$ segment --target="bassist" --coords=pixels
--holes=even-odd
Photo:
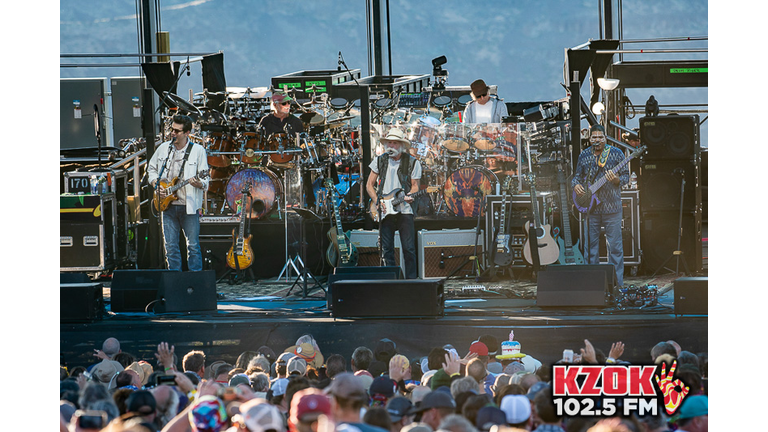
[[[402,247],[406,279],[414,279],[418,277],[418,272],[416,258],[414,213],[411,204],[415,199],[407,194],[419,191],[419,183],[422,173],[420,161],[409,156],[410,142],[406,139],[403,130],[393,127],[388,131],[387,136],[379,140],[385,152],[372,161],[370,165],[371,172],[366,185],[366,191],[378,208],[380,197],[400,188],[406,193],[404,200],[399,209],[399,213],[387,215],[380,223],[379,232],[385,266],[396,266],[394,240],[395,232],[399,231]]]
[[[193,120],[187,115],[175,115],[172,121],[171,140],[160,144],[149,162],[147,172],[150,185],[160,199],[165,199],[167,192],[162,184],[167,179],[189,180],[188,184],[176,191],[176,198],[161,214],[163,237],[167,268],[171,270],[182,270],[182,262],[179,244],[179,235],[183,232],[186,239],[188,267],[190,271],[199,271],[203,270],[202,255],[199,240],[200,225],[197,211],[203,207],[204,192],[208,186],[208,177],[196,178],[199,172],[208,170],[206,150],[201,146],[194,144],[189,138],[193,125]]]
[[[609,263],[614,266],[616,274],[616,282],[619,287],[623,286],[624,263],[624,255],[622,233],[622,220],[623,214],[621,198],[621,186],[629,183],[629,175],[626,163],[616,173],[612,170],[624,161],[624,154],[619,148],[608,145],[604,128],[600,125],[593,125],[590,129],[590,140],[591,146],[580,153],[574,175],[571,184],[576,195],[580,196],[589,193],[588,186],[597,179],[605,176],[607,181],[596,193],[598,203],[594,205],[586,217],[587,225],[586,259],[589,264],[599,264],[599,238],[601,227],[605,228],[606,239],[610,250]]]

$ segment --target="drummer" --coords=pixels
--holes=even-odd
[[[463,123],[501,123],[503,118],[509,116],[507,107],[503,100],[494,95],[490,95],[489,91],[490,89],[482,79],[478,79],[470,84],[472,100],[466,106],[463,115]]]
[[[258,130],[261,131],[268,137],[276,133],[286,133],[291,136],[304,131],[303,123],[300,119],[290,114],[291,108],[291,104],[294,99],[286,93],[281,91],[276,91],[272,93],[271,102],[271,113],[262,118],[258,126]]]

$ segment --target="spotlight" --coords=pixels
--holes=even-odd
[[[447,64],[447,58],[443,55],[432,60],[433,69],[432,73],[435,78],[435,84],[432,89],[439,90],[444,90],[446,81],[448,76],[448,71],[442,69],[442,65]]]
[[[605,107],[603,103],[598,101],[593,105],[591,109],[592,113],[596,115],[600,115],[604,113],[605,109]]]
[[[621,81],[618,79],[602,78],[598,78],[597,80],[598,86],[602,89],[606,91],[610,91],[616,89]]]

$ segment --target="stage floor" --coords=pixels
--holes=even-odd
[[[303,283],[295,277],[242,282],[233,284],[223,281],[217,284],[217,312],[195,313],[112,313],[107,302],[107,314],[102,320],[89,323],[60,323],[60,350],[69,367],[93,363],[92,353],[107,337],[117,337],[121,342],[122,350],[154,364],[154,353],[158,342],[166,341],[175,346],[179,358],[192,349],[204,350],[210,363],[218,359],[233,363],[241,352],[266,345],[278,353],[295,343],[297,337],[308,333],[315,336],[324,355],[341,354],[348,360],[356,347],[363,345],[373,349],[377,341],[386,337],[396,342],[398,351],[412,358],[425,356],[432,347],[452,344],[464,356],[469,345],[481,335],[489,334],[506,341],[510,330],[515,330],[515,339],[521,342],[523,352],[549,365],[560,359],[563,349],[580,350],[586,338],[607,354],[613,342],[622,341],[626,346],[624,359],[637,363],[649,362],[651,347],[661,340],[675,340],[686,350],[696,353],[708,351],[708,316],[675,316],[674,311],[674,282],[678,274],[661,274],[654,277],[647,276],[625,277],[625,285],[643,286],[656,285],[659,295],[658,305],[626,307],[538,307],[536,303],[536,283],[524,276],[517,280],[508,277],[488,282],[479,282],[472,278],[445,279],[445,316],[420,318],[379,318],[349,319],[335,318],[326,306],[325,291],[308,278],[306,297]],[[105,281],[104,298],[108,302],[110,298],[109,282]],[[316,278],[325,288],[325,277]],[[462,288],[481,290],[468,292]]]

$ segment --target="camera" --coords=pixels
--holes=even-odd
[[[164,384],[169,385],[176,385],[176,380],[175,382],[176,376],[174,375],[157,375],[155,384],[159,386]]]

